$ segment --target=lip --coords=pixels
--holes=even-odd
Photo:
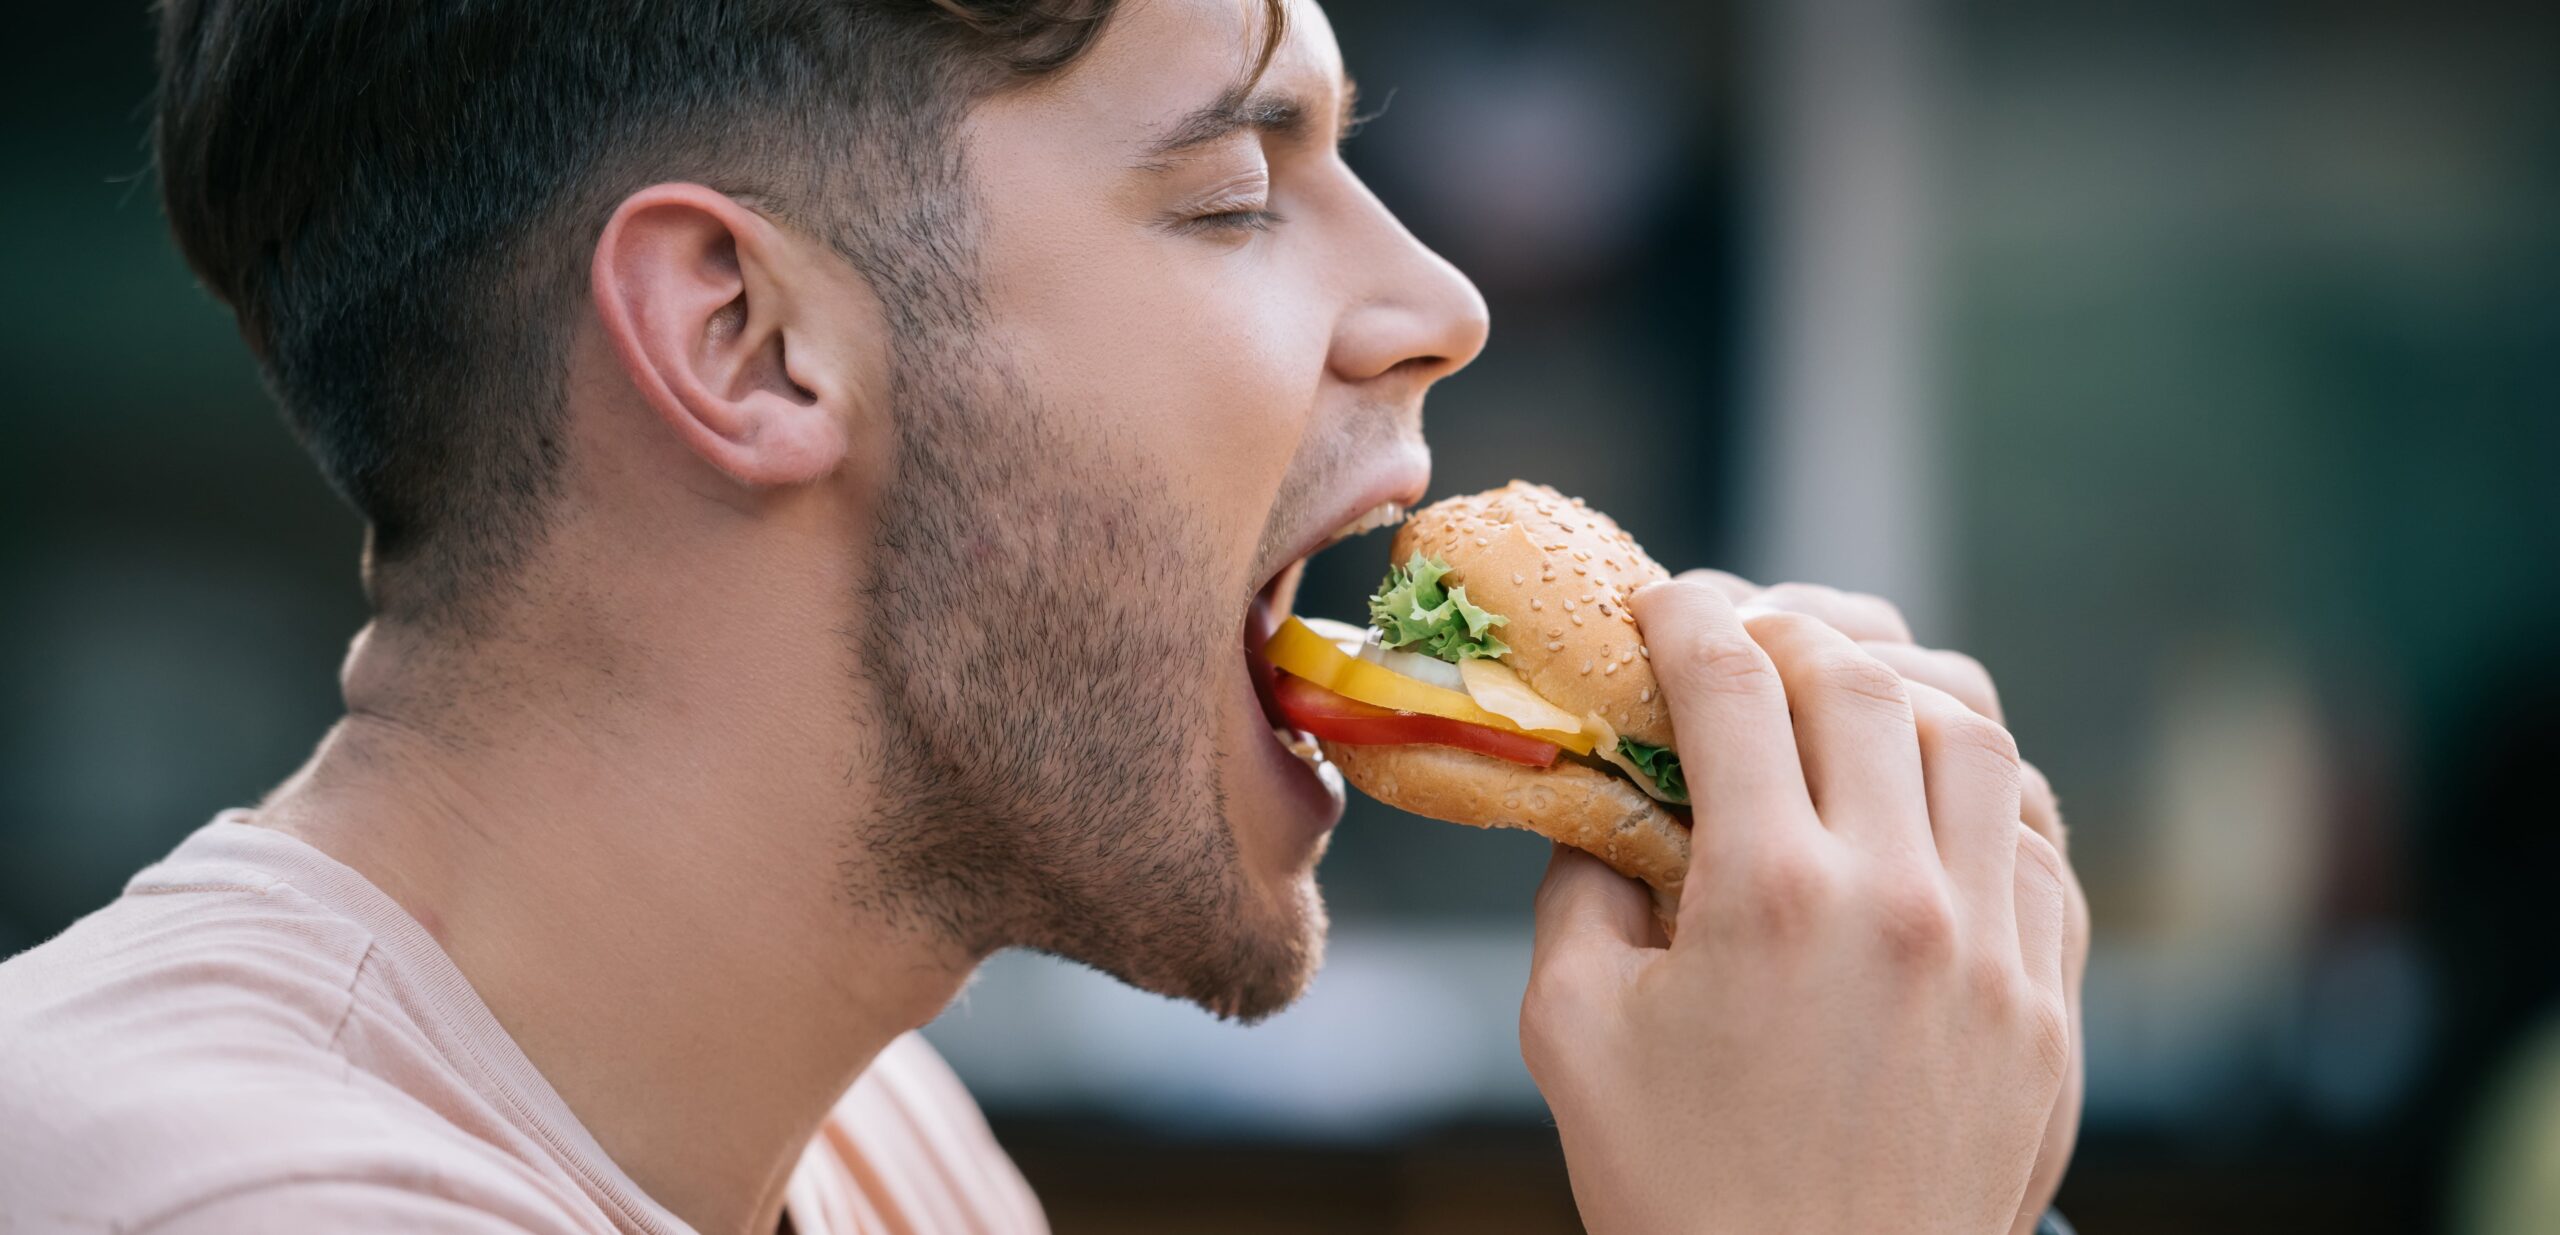
[[[1428,448],[1417,442],[1401,444],[1383,452],[1366,468],[1364,477],[1326,517],[1312,524],[1288,554],[1269,566],[1257,595],[1269,592],[1273,581],[1299,563],[1337,542],[1336,531],[1378,505],[1392,502],[1409,511],[1419,505],[1429,486],[1430,460]],[[1295,579],[1269,597],[1274,621],[1292,611]]]
[[[1430,459],[1427,447],[1415,441],[1377,452],[1343,496],[1269,571],[1243,614],[1241,635],[1246,706],[1254,708],[1258,719],[1269,720],[1278,714],[1271,692],[1274,669],[1258,654],[1262,644],[1293,609],[1296,589],[1306,560],[1341,539],[1335,533],[1368,511],[1389,502],[1409,510],[1419,504],[1428,487]],[[1259,760],[1269,773],[1288,786],[1287,797],[1294,800],[1308,837],[1320,838],[1339,820],[1346,796],[1339,771],[1320,758],[1312,763],[1286,748],[1277,731],[1267,731],[1269,740],[1259,743]]]

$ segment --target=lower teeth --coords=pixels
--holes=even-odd
[[[1320,764],[1325,762],[1320,746],[1312,736],[1294,730],[1275,726],[1272,730],[1275,736],[1291,753],[1304,760]]]

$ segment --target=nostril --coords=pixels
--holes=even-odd
[[[1450,359],[1444,356],[1427,355],[1407,358],[1390,367],[1386,375],[1407,378],[1421,378],[1444,374],[1454,367]]]

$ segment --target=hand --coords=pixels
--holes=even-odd
[[[1632,599],[1683,743],[1698,823],[1676,944],[1653,949],[1645,893],[1588,856],[1560,849],[1538,897],[1538,934],[1522,1021],[1523,1053],[1557,1121],[1579,1207],[1593,1231],[1997,1231],[2018,1216],[2073,1055],[2064,983],[2068,875],[2053,844],[2022,822],[2022,775],[2006,731],[1943,691],[1910,682],[1821,620],[1775,608],[1745,619],[1718,588],[1694,579],[1653,586]]]
[[[1852,639],[1912,683],[1922,683],[1948,693],[1979,715],[2006,725],[1994,680],[1981,663],[1963,653],[1918,647],[1899,608],[1879,597],[1812,584],[1784,583],[1765,588],[1720,570],[1690,570],[1678,577],[1709,583],[1730,598],[1746,617],[1770,609],[1803,613],[1819,619]],[[2068,862],[2067,834],[2050,781],[2031,763],[2022,761],[2022,821],[2045,837],[2065,859],[2063,877],[2066,898],[2065,997],[2071,1021],[2072,1062],[2048,1125],[2034,1174],[2013,1231],[2027,1235],[2054,1200],[2075,1146],[2085,1084],[2081,994],[2091,935],[2090,915],[2084,892]]]

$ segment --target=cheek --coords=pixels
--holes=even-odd
[[[1120,237],[1093,233],[1078,243],[1046,246],[990,283],[990,313],[1045,406],[1090,432],[1112,456],[1150,458],[1192,509],[1214,510],[1241,537],[1256,533],[1314,411],[1325,367],[1328,328],[1311,281],[1272,256],[1271,237],[1257,237],[1237,249],[1197,239],[1166,237],[1130,225]]]

